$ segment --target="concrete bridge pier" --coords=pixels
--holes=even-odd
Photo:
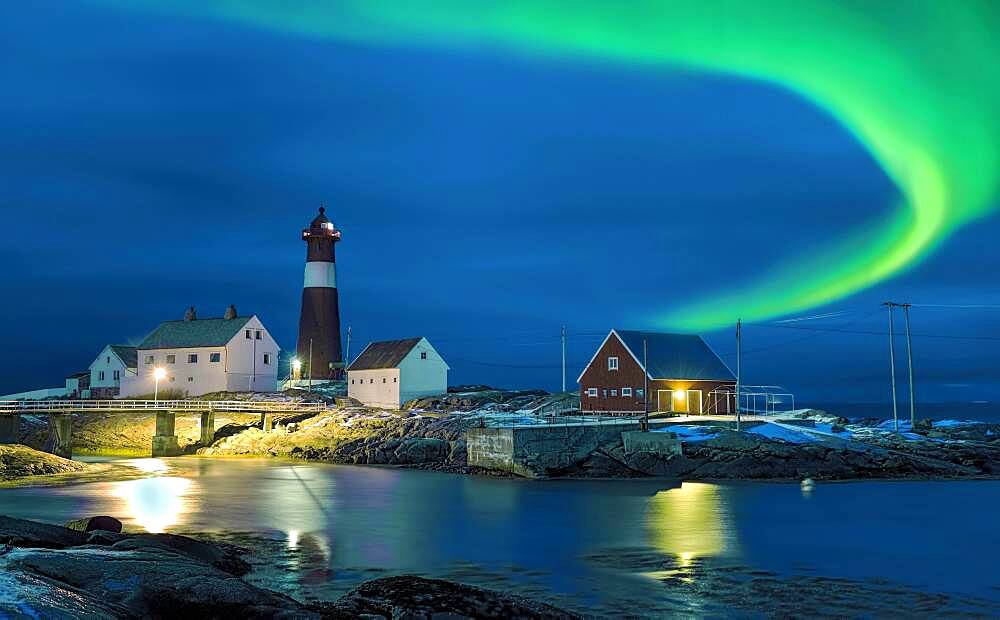
[[[273,413],[269,412],[263,412],[262,415],[262,430],[264,433],[268,433],[272,431],[273,427]]]
[[[176,416],[175,412],[162,410],[156,412],[156,424],[155,433],[152,439],[152,457],[175,456],[181,454],[177,437],[175,433],[175,420]]]
[[[9,415],[0,415],[0,444],[10,444],[19,443],[20,433],[20,414],[11,414]]]
[[[48,415],[48,435],[43,448],[44,451],[67,459],[72,458],[72,423],[73,419],[72,414],[53,414]]]
[[[214,412],[202,412],[200,419],[200,442],[202,445],[209,446],[213,443],[215,432],[215,421]]]

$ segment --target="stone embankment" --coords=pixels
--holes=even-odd
[[[241,556],[248,550],[176,535],[121,533],[121,523],[108,516],[73,522],[75,529],[0,516],[0,618],[137,618],[160,617],[219,618],[349,618],[365,617],[540,618],[571,618],[576,617],[544,603],[451,582],[404,576],[381,579],[366,583],[334,602],[305,605],[283,594],[251,585],[241,578],[252,568]]]

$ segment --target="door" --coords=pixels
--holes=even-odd
[[[673,410],[672,408],[671,399],[673,391],[671,390],[657,390],[657,412],[669,412]]]
[[[687,393],[688,408],[690,413],[694,415],[701,415],[703,412],[703,404],[702,400],[703,394],[702,390],[688,390]]]

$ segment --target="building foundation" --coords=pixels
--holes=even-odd
[[[200,443],[207,446],[212,444],[214,440],[215,430],[215,419],[214,412],[202,412],[200,420]]]
[[[178,456],[181,452],[175,432],[175,424],[176,414],[172,411],[156,411],[156,426],[155,433],[152,439],[152,457]]]
[[[71,414],[50,414],[48,417],[48,436],[43,447],[43,451],[68,459],[72,458],[72,424],[73,418]]]
[[[9,415],[0,415],[0,444],[8,444],[19,443],[20,437],[20,414],[11,414]]]
[[[262,431],[265,433],[270,433],[273,429],[273,413],[269,412],[263,412],[262,415]]]

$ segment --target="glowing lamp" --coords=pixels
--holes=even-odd
[[[154,368],[153,375],[154,379],[158,380],[162,380],[166,375],[165,369],[161,367]]]

